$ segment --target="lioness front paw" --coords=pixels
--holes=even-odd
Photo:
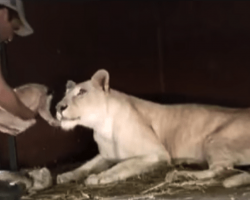
[[[107,184],[112,183],[117,181],[116,176],[114,175],[105,175],[105,173],[101,173],[99,174],[93,174],[87,177],[87,179],[85,181],[85,185],[87,186],[96,185]]]
[[[99,179],[98,175],[94,174],[93,174],[89,176],[88,176],[86,180],[85,181],[85,185],[88,185],[86,186],[91,185],[98,185],[99,183]]]
[[[167,183],[180,182],[188,181],[192,180],[196,180],[197,179],[193,176],[192,176],[190,172],[186,171],[179,171],[175,170],[173,171],[172,171],[166,174],[165,180]]]
[[[68,183],[74,181],[76,181],[76,178],[74,173],[72,172],[67,172],[62,174],[61,174],[57,176],[57,184],[61,184]]]

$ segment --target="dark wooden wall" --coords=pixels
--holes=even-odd
[[[44,83],[57,91],[52,110],[54,113],[54,105],[61,97],[67,79],[72,79],[78,82],[88,79],[98,68],[106,68],[110,73],[112,87],[135,95],[151,97],[169,95],[172,102],[194,102],[219,103],[223,105],[250,106],[250,2],[222,1],[223,2],[189,1],[92,1],[81,2],[77,1],[24,1],[27,18],[35,31],[34,35],[24,38],[16,38],[14,42],[8,45],[9,82],[13,87],[30,82]],[[26,132],[17,137],[18,157],[20,166],[52,165],[59,162],[81,159],[85,160],[95,152],[91,132],[79,127],[74,131],[66,132],[50,127],[44,121],[40,120],[37,124]],[[8,160],[6,135],[0,134],[0,162],[6,166]],[[183,98],[173,98],[174,94],[183,96]],[[165,98],[165,103],[170,99]]]

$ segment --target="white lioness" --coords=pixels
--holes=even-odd
[[[161,162],[166,162],[170,164],[181,163],[208,163],[209,169],[202,171],[178,171],[166,176],[166,181],[172,182],[181,178],[191,176],[197,179],[201,179],[212,178],[235,166],[250,164],[250,109],[232,109],[213,106],[198,105],[194,104],[176,105],[162,105],[143,100],[109,88],[109,73],[104,70],[99,70],[94,74],[90,80],[77,84],[68,80],[65,97],[57,104],[57,117],[61,122],[61,127],[65,130],[73,129],[75,126],[79,125],[90,128],[94,130],[94,138],[98,145],[99,149],[99,155],[84,164],[75,170],[58,175],[57,180],[58,184],[85,178],[86,185],[104,184],[126,179],[127,178],[150,170]],[[250,183],[250,176],[247,172],[226,178],[223,182],[224,187],[232,187],[245,184]]]
[[[14,90],[19,98],[25,106],[32,110],[33,112],[37,113],[52,126],[59,126],[60,122],[52,116],[49,109],[50,109],[50,105],[52,98],[52,94],[48,94],[48,89],[45,85],[39,84],[25,84],[25,85],[15,88]],[[7,133],[12,135],[16,135],[24,131],[36,123],[35,119],[26,120],[22,120],[19,118],[13,115],[2,108],[0,106],[0,131],[4,133]]]

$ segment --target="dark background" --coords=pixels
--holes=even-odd
[[[104,68],[110,72],[111,80],[111,87],[138,96],[158,102],[171,103],[183,103],[190,102],[216,104],[227,106],[243,107],[250,106],[250,2],[228,1],[195,1],[95,1],[24,1],[27,19],[36,32],[31,36],[23,38],[15,38],[14,42],[8,45],[9,84],[13,87],[30,82],[46,84],[56,91],[52,109],[54,114],[54,105],[62,96],[66,82],[69,79],[79,82],[89,79],[97,69]],[[43,120],[39,120],[37,124],[24,133],[17,137],[18,162],[20,167],[53,166],[58,163],[88,159],[96,153],[91,131],[78,127],[75,131],[67,132],[48,126]],[[8,167],[7,135],[0,133],[0,162],[4,167]]]

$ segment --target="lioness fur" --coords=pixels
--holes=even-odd
[[[238,165],[245,165],[250,164],[250,113],[249,109],[236,109],[194,104],[172,105],[163,105],[140,99],[109,88],[109,73],[105,70],[98,70],[90,80],[77,84],[72,81],[67,81],[65,97],[57,104],[57,117],[61,122],[62,129],[69,130],[79,125],[90,128],[94,130],[94,138],[98,145],[99,153],[96,157],[74,170],[58,175],[57,180],[58,184],[79,180],[85,178],[85,185],[93,185],[110,183],[125,179],[132,176],[147,172],[162,162],[166,162],[170,165],[178,163],[207,163],[209,168],[202,171],[178,171],[174,173],[167,174],[166,181],[172,182],[184,177],[192,177],[196,179],[202,179],[213,178]],[[250,176],[247,172],[226,178],[223,182],[224,187],[233,187],[250,183]]]

